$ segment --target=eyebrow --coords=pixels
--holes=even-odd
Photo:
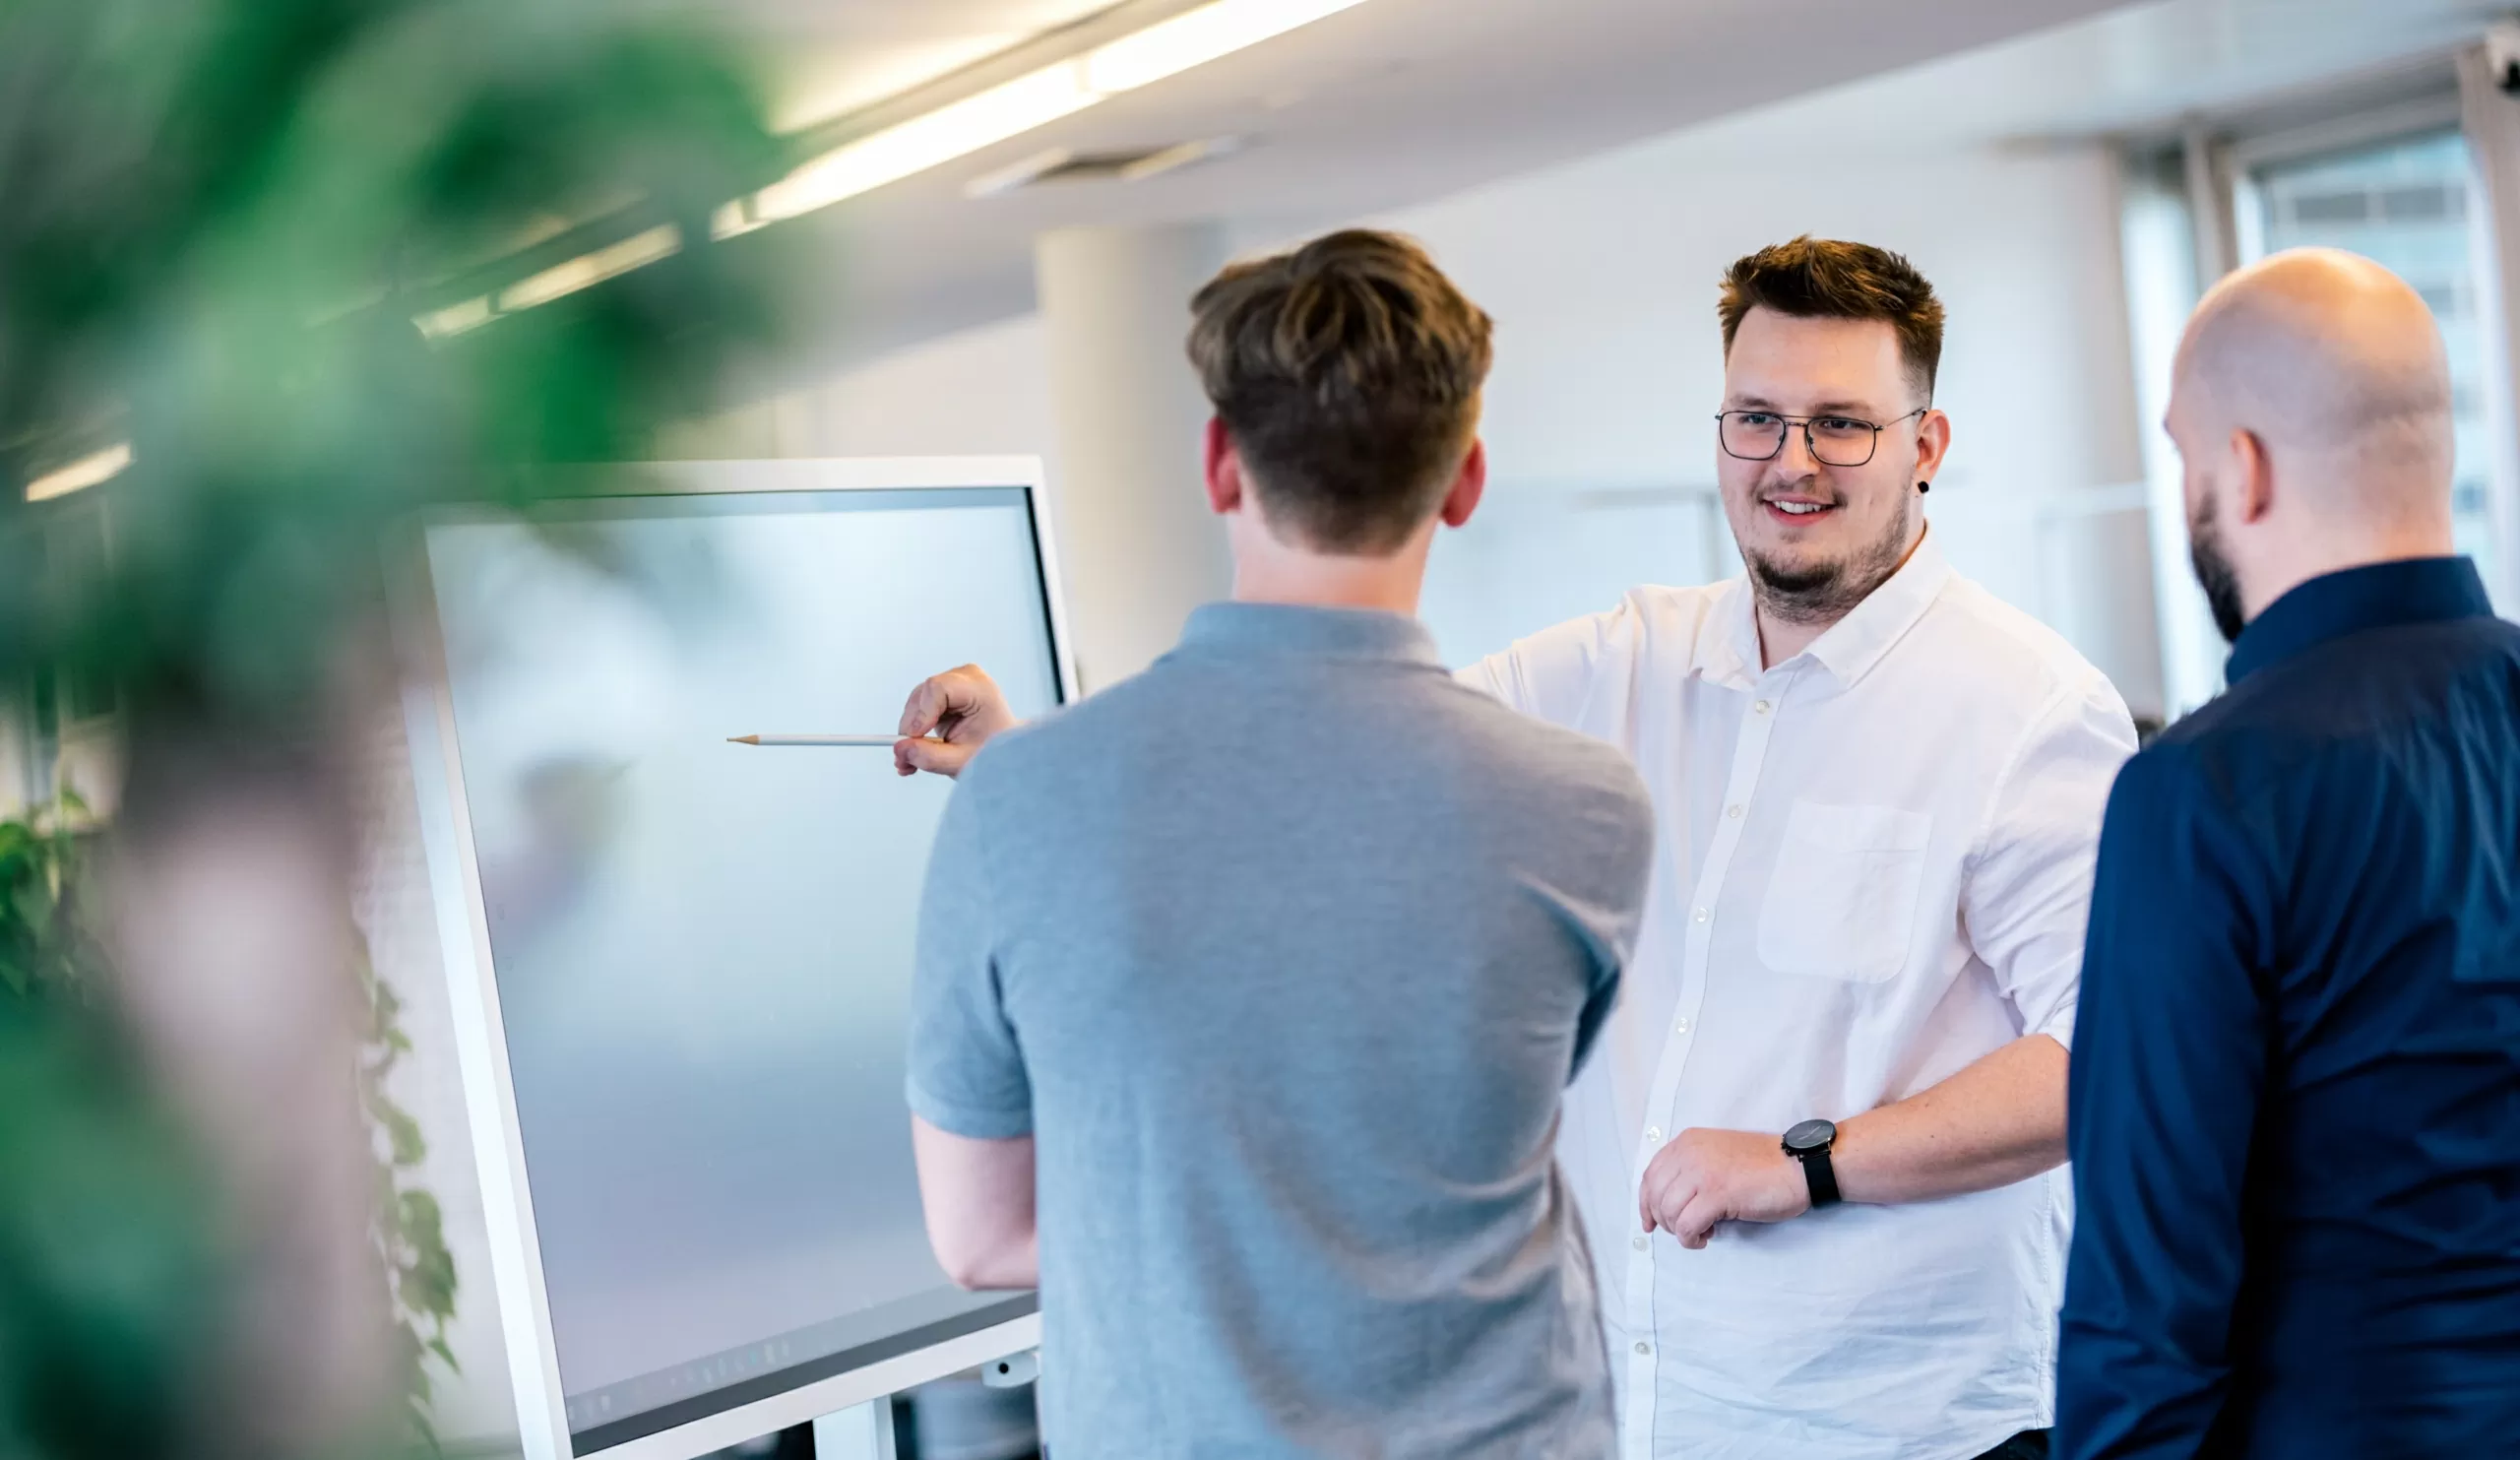
[[[1821,402],[1813,407],[1811,413],[1814,416],[1847,415],[1872,420],[1876,413],[1868,402],[1838,400]],[[1773,413],[1779,410],[1775,403],[1760,395],[1743,395],[1728,398],[1731,409],[1765,411]]]

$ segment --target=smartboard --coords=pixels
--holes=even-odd
[[[986,664],[1023,716],[1073,696],[1037,465],[1029,460],[923,460],[681,464],[641,470],[638,489],[549,503],[526,515],[448,510],[412,525],[392,553],[407,724],[492,1241],[493,1276],[528,1456],[681,1460],[1032,1346],[1039,1334],[1031,1295],[964,1294],[938,1270],[924,1239],[902,1087],[913,936],[927,849],[948,786],[932,778],[899,779],[883,747],[754,747],[733,735],[889,732],[911,686],[942,667]]]

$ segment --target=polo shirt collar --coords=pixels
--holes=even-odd
[[[2251,620],[2236,641],[2227,667],[2226,681],[2235,686],[2250,674],[2335,639],[2373,629],[2492,614],[2491,603],[2474,561],[2464,556],[2397,560],[2351,568],[2310,579],[2285,594]]]
[[[1236,655],[1276,654],[1390,661],[1441,667],[1442,661],[1432,637],[1417,619],[1387,611],[1230,602],[1206,604],[1194,610],[1185,627],[1180,646],[1186,650]]]

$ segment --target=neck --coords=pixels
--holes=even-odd
[[[1233,597],[1236,602],[1375,610],[1414,616],[1418,610],[1433,525],[1389,557],[1354,556],[1319,553],[1280,542],[1246,513],[1235,520],[1230,530],[1235,567]]]
[[[1871,581],[1837,606],[1819,611],[1781,612],[1758,588],[1755,576],[1751,579],[1753,589],[1754,618],[1762,654],[1762,669],[1770,668],[1800,654],[1906,565],[1922,543],[1927,528],[1920,517],[1904,551]]]
[[[2314,538],[2243,585],[2246,615],[2252,620],[2268,606],[2307,581],[2339,572],[2389,562],[2452,556],[2458,551],[2447,520],[2382,525],[2362,524]]]

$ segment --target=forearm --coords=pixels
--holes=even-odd
[[[2005,1045],[1924,1092],[1841,1122],[1830,1159],[1842,1196],[1846,1201],[1878,1204],[1917,1202],[1985,1190],[2019,1181],[2061,1165],[2066,1160],[2067,1050],[2052,1038],[2036,1034]]]

